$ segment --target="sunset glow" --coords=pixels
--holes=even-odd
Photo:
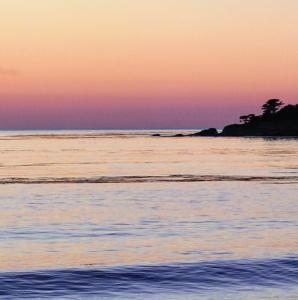
[[[192,0],[181,1],[175,0],[87,0],[2,0],[0,7],[0,34],[1,40],[0,63],[0,128],[191,128],[213,126],[222,127],[226,122],[236,121],[239,115],[248,111],[258,111],[260,104],[270,97],[282,98],[289,103],[297,101],[298,61],[297,20],[298,2],[294,0],[258,0],[244,1],[228,0],[214,1]]]

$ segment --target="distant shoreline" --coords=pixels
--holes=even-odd
[[[215,128],[211,128],[202,130],[193,134],[184,135],[179,133],[172,136],[173,137],[195,137],[199,136],[216,137],[298,137],[298,104],[294,105],[288,105],[284,106],[284,103],[278,99],[269,99],[262,107],[263,114],[259,115],[250,114],[239,117],[241,124],[230,124],[224,127],[221,132]],[[160,134],[155,134],[152,136],[163,136]]]

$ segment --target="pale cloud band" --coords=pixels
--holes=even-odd
[[[19,75],[19,73],[16,69],[2,68],[0,66],[0,76],[15,76]]]

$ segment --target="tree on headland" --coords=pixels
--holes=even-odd
[[[241,116],[240,119],[241,124],[231,124],[224,127],[223,131],[218,135],[225,136],[287,136],[298,137],[298,104],[290,104],[286,105],[279,99],[268,99],[262,106],[262,115],[256,115],[250,114]]]
[[[298,104],[294,105],[290,104],[283,107],[279,110],[277,114],[279,119],[282,120],[298,120]]]
[[[254,114],[250,114],[248,115],[244,115],[239,117],[241,123],[248,124],[252,122],[256,117]]]
[[[213,128],[206,129],[189,135],[177,134],[173,137],[194,136],[235,136],[239,137],[244,136],[251,137],[255,136],[272,137],[285,136],[298,138],[298,104],[290,104],[286,105],[279,99],[269,99],[261,106],[263,113],[259,115],[251,114],[240,116],[240,122],[243,124],[229,124],[223,128],[222,132],[218,132],[217,129]]]
[[[240,121],[243,125],[247,125],[258,124],[263,121],[268,121],[291,120],[298,120],[298,105],[284,105],[284,104],[281,100],[277,99],[269,99],[269,100],[265,102],[262,106],[262,111],[264,112],[260,115],[249,114],[247,115],[243,115],[239,117]]]
[[[270,99],[262,106],[263,116],[267,116],[274,115],[284,104],[281,100],[277,99]]]

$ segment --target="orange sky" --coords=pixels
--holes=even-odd
[[[297,98],[298,64],[298,2],[294,0],[253,0],[249,1],[229,0],[161,0],[1,0],[0,7],[0,128],[65,128],[91,127],[101,128],[188,127],[221,126],[226,122],[235,121],[240,113],[249,113],[248,109],[256,111],[262,102],[271,97],[279,97],[288,102],[294,102]]]

